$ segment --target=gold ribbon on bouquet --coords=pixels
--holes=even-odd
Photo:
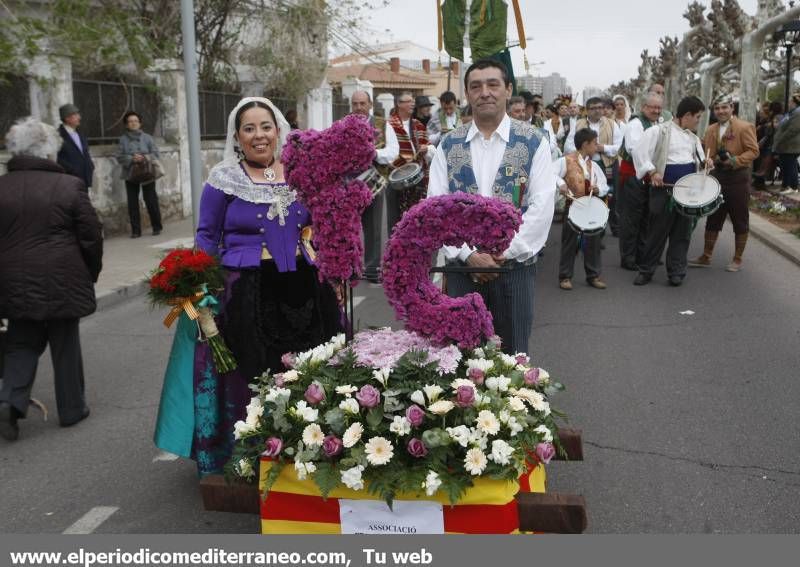
[[[163,323],[168,329],[183,311],[192,320],[197,320],[199,313],[193,304],[202,299],[206,292],[200,291],[188,297],[179,297],[168,300],[167,304],[174,306],[165,318]]]

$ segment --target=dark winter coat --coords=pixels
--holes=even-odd
[[[781,121],[774,135],[773,148],[773,153],[780,154],[800,154],[800,110],[794,109],[791,113],[788,119]]]
[[[90,155],[88,142],[82,134],[78,133],[81,142],[82,148],[78,148],[66,129],[63,124],[59,126],[58,131],[63,140],[62,146],[58,153],[57,160],[58,164],[63,168],[66,173],[82,179],[85,185],[85,192],[92,186],[93,172],[95,167]]]
[[[66,174],[60,166],[50,160],[17,155],[8,162],[8,173],[0,177],[0,316],[12,319],[42,320],[83,317],[94,312],[96,308],[94,286],[102,267],[102,227],[81,180]]]

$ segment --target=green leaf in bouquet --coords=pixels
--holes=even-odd
[[[270,416],[272,419],[275,429],[285,432],[290,431],[292,427],[286,416],[287,409],[286,407],[287,401],[283,398],[278,398],[275,402],[275,409],[271,412]]]
[[[366,452],[364,446],[357,446],[350,449],[350,459],[352,460],[353,464],[348,467],[349,468],[352,466],[361,465],[367,467],[369,464],[366,458]]]
[[[295,454],[295,449],[292,447],[286,447],[283,451],[286,455],[291,457],[292,456]]]
[[[377,430],[380,426],[383,420],[384,413],[383,409],[379,407],[376,407],[369,410],[366,415],[366,419],[367,423],[372,430]]]
[[[341,484],[341,476],[338,468],[331,463],[325,462],[318,462],[316,465],[316,471],[312,474],[312,478],[319,488],[324,499],[326,499],[330,492]]]
[[[472,486],[473,484],[470,478],[454,472],[444,474],[440,473],[439,477],[442,483],[439,489],[446,494],[451,505],[456,505],[459,500],[466,494],[468,488]]]
[[[340,435],[346,430],[345,413],[337,407],[326,412],[323,418],[325,423],[336,433]]]
[[[263,494],[262,499],[266,500],[269,492],[279,477],[285,465],[284,461],[273,461],[270,469],[266,476],[263,489]]]
[[[566,390],[565,386],[559,382],[551,382],[544,390],[545,395],[550,395]]]
[[[391,390],[385,390],[383,394],[384,402],[384,413],[393,413],[401,411],[405,409],[405,405],[398,399],[403,392],[393,389]]]

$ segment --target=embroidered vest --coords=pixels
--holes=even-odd
[[[633,164],[633,159],[629,152],[627,151],[625,138],[623,138],[623,142],[620,149],[619,155],[622,160]],[[647,117],[633,115],[628,122],[629,125],[634,119],[638,119],[641,123],[645,131],[655,124],[646,118]]]
[[[521,208],[523,214],[528,207],[523,205],[535,154],[545,135],[544,131],[522,121],[511,119],[509,138],[492,189],[492,196]],[[472,164],[470,144],[466,139],[470,125],[461,125],[450,133],[441,143],[440,147],[444,153],[447,165],[447,176],[449,192],[463,192],[480,194]]]
[[[576,197],[581,197],[586,195],[591,185],[590,179],[587,179],[579,160],[583,159],[578,152],[574,152],[565,156],[566,170],[566,174],[564,179],[568,187]],[[592,175],[593,169],[592,161],[588,159],[589,174]]]
[[[411,122],[411,137],[406,131],[402,121],[397,114],[393,114],[389,120],[390,126],[394,129],[399,145],[399,156],[393,164],[396,167],[415,161],[422,166],[427,175],[427,163],[424,156],[417,153],[420,146],[428,144],[427,130],[423,124],[416,119],[412,117]]]

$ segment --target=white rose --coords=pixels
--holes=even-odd
[[[275,402],[279,398],[289,399],[291,395],[291,391],[286,388],[271,388],[264,397],[265,401],[270,402]]]
[[[302,434],[303,441],[307,447],[318,447],[322,445],[324,438],[324,434],[319,425],[314,423],[305,427]]]
[[[237,440],[241,439],[244,435],[248,434],[254,431],[254,428],[249,424],[244,421],[240,420],[234,424],[234,439]]]
[[[467,451],[464,461],[465,470],[472,475],[477,476],[481,474],[485,469],[487,465],[487,459],[484,453],[478,448],[472,448]]]
[[[435,402],[443,391],[441,387],[437,385],[427,385],[422,388],[427,398],[430,402]]]
[[[338,394],[347,396],[348,398],[359,389],[354,386],[350,385],[344,385],[342,386],[337,386],[334,391]]]
[[[545,370],[541,368],[539,368],[539,384],[543,386],[547,386],[550,382],[550,377],[549,373]]]
[[[524,429],[523,425],[516,419],[518,418],[511,416],[506,424],[509,429],[511,437],[514,437]]]
[[[240,476],[244,478],[249,478],[255,476],[255,472],[249,460],[245,459],[240,459],[238,462],[237,468]]]
[[[361,423],[357,422],[351,424],[344,433],[342,438],[344,447],[349,448],[353,447],[360,440],[363,433],[364,429]]]
[[[299,371],[292,369],[282,373],[282,377],[285,384],[286,383],[297,381],[300,377]]]
[[[503,392],[507,391],[510,383],[511,383],[511,379],[502,375],[500,376],[486,378],[485,383],[486,387],[490,390],[496,391]]]
[[[494,435],[498,433],[500,428],[500,424],[496,416],[490,410],[481,410],[476,419],[477,428],[483,433],[489,435]]]
[[[341,477],[342,483],[346,485],[350,489],[358,491],[364,489],[364,483],[362,477],[362,473],[365,467],[362,465],[357,465],[351,468],[341,471]]]
[[[470,359],[466,361],[468,368],[475,368],[480,370],[485,373],[492,369],[494,365],[494,361],[482,358],[476,359]]]
[[[492,443],[492,449],[490,457],[495,463],[502,465],[506,465],[510,462],[510,458],[514,451],[514,449],[509,444],[502,440],[494,440]]]
[[[466,425],[462,425],[455,427],[451,427],[445,428],[450,437],[457,443],[463,447],[467,447],[469,443],[470,439],[470,430]]]
[[[441,416],[445,415],[455,407],[454,403],[450,401],[446,400],[439,400],[429,405],[427,409],[433,414]]]
[[[437,473],[433,471],[429,471],[425,481],[423,483],[423,487],[426,491],[426,495],[430,496],[434,495],[441,485],[442,483]]]
[[[542,434],[544,442],[553,442],[553,436],[551,431],[548,427],[543,424],[541,424],[533,430],[538,433]]]
[[[310,407],[305,400],[300,400],[302,401],[298,401],[295,407],[295,413],[303,419],[303,421],[310,422],[315,422],[318,417],[318,410]]]
[[[310,462],[306,462],[306,463],[295,461],[294,465],[296,472],[298,480],[305,480],[308,474],[310,474],[316,471],[316,467],[314,463]]]
[[[380,466],[389,463],[393,456],[393,446],[390,441],[383,437],[378,436],[376,437],[372,437],[365,445],[366,456],[368,463],[374,466]]]
[[[510,368],[514,368],[517,364],[516,358],[514,356],[508,355],[504,353],[499,353],[498,357],[504,366]]]
[[[516,396],[512,396],[512,397],[508,399],[508,404],[512,411],[520,412],[522,411],[526,411],[526,407],[524,402],[521,398]]]
[[[348,398],[340,402],[339,407],[342,410],[346,413],[351,414],[358,414],[360,407],[358,403],[354,398],[348,397]]]
[[[416,390],[408,397],[415,403],[419,405],[424,407],[426,402],[425,401],[424,393],[420,390]]]
[[[383,386],[386,387],[390,373],[391,373],[391,368],[384,368],[373,371],[373,378],[377,381]]]
[[[389,429],[393,433],[400,436],[404,436],[409,434],[411,430],[411,424],[409,420],[404,416],[394,416],[393,421],[390,425]]]

